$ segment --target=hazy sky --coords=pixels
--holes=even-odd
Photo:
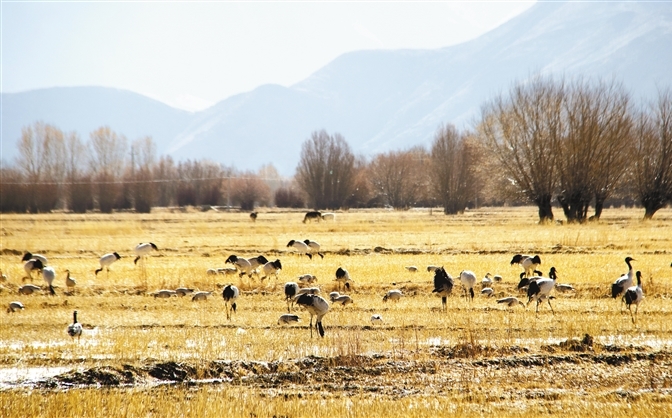
[[[9,2],[1,0],[1,90],[6,93],[58,86],[104,86],[130,90],[187,110],[202,109],[232,95],[249,91],[263,84],[272,83],[288,86],[302,80],[344,52],[364,49],[441,48],[471,39],[495,27],[532,6],[533,2],[490,1],[484,2],[215,2]]]

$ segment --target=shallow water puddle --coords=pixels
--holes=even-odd
[[[0,368],[0,389],[9,388],[24,385],[32,385],[40,381],[66,372],[72,369],[70,367],[29,367],[25,368]]]

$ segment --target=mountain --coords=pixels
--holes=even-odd
[[[110,95],[125,96],[125,100],[109,98],[105,106],[94,104],[103,93],[98,91],[85,106],[71,99],[71,111],[62,110],[57,99],[22,97],[29,94],[38,95],[44,91],[3,95],[3,159],[6,154],[5,138],[18,138],[20,127],[35,120],[46,120],[66,130],[76,129],[83,135],[104,123],[130,138],[150,135],[158,142],[160,153],[168,153],[179,159],[207,157],[241,169],[254,169],[271,161],[283,175],[292,175],[298,161],[302,143],[316,130],[342,134],[356,152],[368,155],[420,144],[429,145],[440,124],[452,123],[461,128],[472,127],[483,103],[537,73],[621,81],[637,100],[655,97],[657,87],[672,87],[672,5],[664,3],[539,2],[520,15],[482,36],[462,44],[435,50],[358,51],[342,55],[304,80],[290,87],[264,85],[250,92],[227,98],[207,110],[189,115],[148,100],[137,111],[129,92],[113,91]],[[95,108],[101,112],[94,118],[79,120],[82,110]],[[49,89],[67,96],[69,89]],[[14,101],[24,104],[22,109],[14,109]]]

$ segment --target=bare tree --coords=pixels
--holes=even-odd
[[[434,192],[444,208],[444,214],[456,214],[464,211],[470,198],[474,196],[475,177],[473,168],[474,160],[474,149],[465,138],[452,124],[440,128],[436,135],[431,151],[431,175]]]
[[[132,185],[134,206],[136,211],[142,213],[149,213],[155,201],[156,189],[154,184],[152,175],[156,158],[156,146],[151,137],[144,137],[134,141],[131,147]]]
[[[66,153],[66,177],[68,185],[68,195],[69,209],[77,213],[84,213],[88,210],[93,208],[92,181],[90,171],[86,160],[88,157],[86,146],[77,133],[72,132],[67,135],[65,143]]]
[[[121,192],[120,182],[124,173],[126,152],[127,152],[127,141],[125,137],[118,135],[107,126],[98,129],[90,133],[89,147],[90,151],[90,163],[95,182],[97,183],[97,197],[100,210],[105,213],[110,213],[115,206]]]
[[[179,206],[192,205],[218,205],[222,197],[222,179],[225,177],[230,177],[232,173],[225,173],[220,165],[208,160],[196,161],[188,161],[179,163],[177,170],[179,181],[177,189],[177,202]]]
[[[478,129],[479,136],[490,152],[491,156],[499,162],[499,169],[519,191],[524,196],[537,205],[540,223],[551,221],[554,219],[551,202],[557,183],[555,168],[554,152],[562,134],[562,124],[561,113],[564,91],[563,82],[556,83],[549,79],[538,77],[527,83],[518,85],[512,88],[507,99],[501,96],[483,107],[481,119]]]
[[[18,144],[19,152],[17,163],[24,175],[25,180],[31,185],[26,191],[29,208],[32,212],[49,211],[57,206],[65,178],[65,143],[63,133],[58,128],[38,121],[32,126],[24,127]]]
[[[644,219],[651,219],[658,210],[664,207],[666,203],[672,199],[672,92],[669,88],[659,92],[657,103],[650,105],[650,112],[641,112],[636,125],[635,142],[634,175],[636,187],[641,202],[645,209]]]
[[[554,150],[556,167],[560,188],[558,198],[568,222],[582,222],[586,220],[591,200],[596,197],[596,218],[600,216],[604,200],[613,192],[616,183],[621,177],[626,167],[627,149],[630,133],[629,97],[620,85],[614,83],[608,84],[600,82],[592,86],[587,82],[581,80],[564,87],[562,114],[562,132]]]
[[[304,142],[296,175],[297,182],[307,195],[312,206],[317,209],[328,208],[334,209],[342,207],[352,192],[354,184],[354,164],[355,158],[347,143],[339,133],[331,136],[324,131],[312,133],[311,138]]]
[[[258,175],[250,171],[243,173],[234,180],[232,192],[232,197],[234,202],[240,205],[242,210],[253,210],[256,205],[267,205],[270,199],[270,188]]]
[[[156,197],[158,206],[164,207],[176,204],[177,183],[178,177],[177,169],[172,158],[169,156],[161,156],[154,168],[152,177],[156,181],[155,185]]]
[[[396,209],[406,209],[413,205],[426,194],[425,168],[429,160],[429,154],[421,147],[416,147],[407,151],[393,151],[377,155],[369,165],[370,178],[375,191],[379,194],[384,196],[387,203]]]

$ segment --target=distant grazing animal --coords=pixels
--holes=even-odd
[[[395,301],[396,302],[400,300],[403,295],[403,294],[400,290],[394,289],[389,291],[385,294],[383,298],[383,302],[387,302],[389,300]]]
[[[43,266],[47,266],[48,262],[47,258],[43,255],[39,254],[35,254],[28,252],[26,252],[23,256],[21,261],[28,261],[32,259],[40,260],[42,262]]]
[[[504,304],[509,307],[514,307],[518,305],[525,307],[526,307],[526,305],[515,297],[507,297],[499,299],[496,302],[499,304]]]
[[[155,298],[169,298],[177,295],[177,291],[167,289],[163,289],[155,292],[151,294]]]
[[[312,259],[312,255],[308,246],[305,242],[297,240],[290,240],[287,245],[287,247],[292,247],[298,251],[298,253],[307,255],[310,259]]]
[[[621,276],[612,284],[611,289],[611,294],[614,299],[624,294],[627,289],[633,286],[634,271],[631,262],[636,260],[631,257],[626,257],[625,261],[629,269],[627,273]]]
[[[66,275],[66,280],[65,278],[66,285],[69,290],[73,290],[73,289],[76,285],[76,279],[72,277],[71,278],[70,270],[65,269]]]
[[[313,335],[312,324],[313,316],[316,316],[316,321],[315,325],[321,337],[324,337],[325,332],[323,327],[322,320],[328,311],[329,309],[329,305],[327,301],[318,295],[314,295],[304,294],[299,297],[296,303],[304,307],[310,313],[310,322],[309,326],[311,334],[311,339]]]
[[[307,239],[303,241],[308,247],[308,249],[311,255],[315,254],[319,255],[322,259],[324,258],[324,254],[320,253],[320,244],[315,241],[314,241]]]
[[[293,304],[294,302],[294,298],[298,293],[299,291],[299,287],[297,283],[293,282],[287,282],[284,287],[284,291],[286,303],[287,303],[288,313],[291,313],[290,303]]]
[[[317,277],[315,275],[309,274],[304,274],[300,276],[299,275],[298,280],[301,282],[310,284],[317,281]]]
[[[21,294],[26,295],[30,295],[35,292],[41,290],[41,288],[40,287],[33,284],[27,284],[20,287],[19,286],[18,293]]]
[[[27,275],[23,280],[30,279],[32,282],[33,278],[32,275],[32,271],[38,270],[36,271],[40,272],[43,270],[44,266],[41,260],[37,259],[29,259],[24,265],[24,271],[25,271]]]
[[[442,307],[443,311],[447,311],[447,296],[451,294],[454,284],[452,277],[447,273],[442,266],[434,271],[434,288],[432,292],[435,293],[442,298]]]
[[[351,304],[354,302],[352,298],[348,295],[340,295],[331,301],[334,304],[340,304],[344,306],[348,306],[346,305]]]
[[[225,286],[222,293],[223,298],[225,302],[225,306],[227,319],[231,320],[232,314],[236,312],[237,304],[235,302],[239,295],[239,291],[237,287],[231,284]],[[231,307],[229,308],[229,302]]]
[[[310,211],[305,214],[303,221],[303,223],[305,223],[309,221],[315,221],[319,222],[322,218],[322,216],[321,212],[317,211]]]
[[[282,269],[282,265],[279,259],[274,260],[276,261],[270,261],[265,264],[264,265],[262,271],[263,269],[263,275],[260,280],[262,281],[271,275],[274,275],[277,280],[278,276],[278,272]]]
[[[292,314],[284,314],[279,317],[278,321],[278,325],[296,323],[298,323],[300,319],[299,319],[298,315]]]
[[[194,289],[190,288],[181,287],[176,289],[175,290],[176,294],[181,297],[183,297],[187,295],[188,294],[192,294],[194,291]]]
[[[12,313],[18,310],[22,310],[24,309],[24,305],[21,302],[17,301],[12,301],[11,303],[10,301],[7,311],[8,313]]]
[[[466,294],[468,293],[471,297],[472,301],[474,297],[474,291],[473,289],[476,283],[476,275],[471,271],[464,270],[460,274],[460,281],[464,289]]]
[[[639,304],[644,300],[644,296],[643,289],[641,281],[641,271],[636,271],[637,282],[637,286],[632,286],[627,289],[623,297],[623,299],[631,314],[633,325],[636,321],[636,318]],[[631,309],[632,304],[636,304],[636,310],[634,316],[633,315]]]
[[[73,323],[69,325],[67,331],[68,335],[72,337],[72,338],[77,337],[78,339],[78,343],[81,337],[83,329],[82,330],[82,326],[77,320],[77,312],[76,309],[73,313]]]
[[[372,324],[382,324],[383,322],[382,316],[379,314],[375,314],[371,316],[371,320]]]
[[[194,301],[202,301],[207,300],[207,299],[212,293],[213,292],[204,291],[194,292],[191,300]]]
[[[548,278],[541,277],[530,283],[527,291],[528,299],[527,305],[536,299],[536,312],[538,313],[539,304],[543,302],[544,299],[546,299],[554,315],[554,311],[550,301],[549,293],[554,289],[557,278],[556,270],[555,267],[551,267]]]
[[[251,212],[249,216],[252,222],[256,222],[258,214],[257,212]]]
[[[56,274],[55,270],[51,267],[46,266],[48,267],[44,267],[43,272],[43,277],[44,281],[48,284],[49,290],[51,295],[56,295],[55,291],[53,287],[53,282],[56,276]]]
[[[524,270],[526,277],[530,277],[541,263],[541,258],[537,255],[533,256],[517,254],[511,259],[511,265],[515,264],[519,264]],[[541,273],[538,274],[541,275]]]
[[[149,255],[152,250],[158,251],[158,247],[153,243],[150,242],[146,243],[141,243],[137,245],[134,249],[134,253],[136,254],[136,258],[134,260],[134,264],[137,264],[138,260],[141,260],[145,256]]]
[[[108,278],[109,276],[109,269],[110,265],[121,258],[121,256],[116,252],[112,252],[114,253],[109,253],[102,256],[99,261],[101,266],[99,269],[95,270],[95,274],[97,277],[97,274],[105,268],[107,272]]]
[[[414,273],[418,271],[418,268],[415,266],[405,266],[404,268],[408,271]]]
[[[336,216],[335,213],[327,212],[328,213],[323,213],[321,216],[322,220],[327,221],[334,221]]]

